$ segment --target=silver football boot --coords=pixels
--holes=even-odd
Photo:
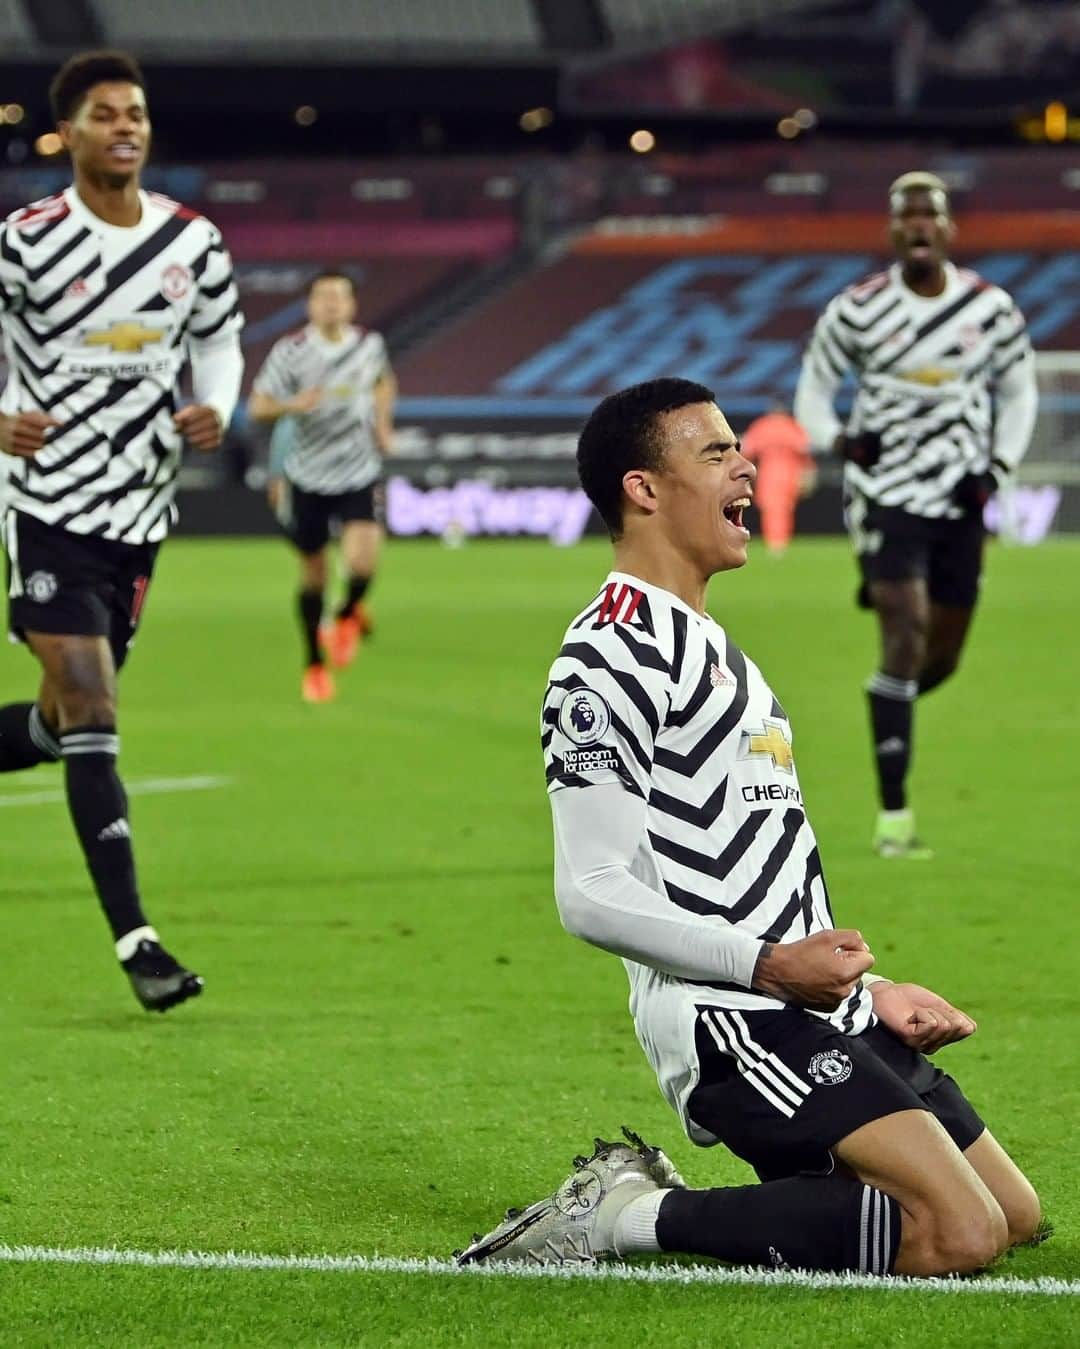
[[[623,1127],[626,1143],[612,1143],[596,1137],[593,1156],[574,1158],[574,1172],[552,1195],[523,1210],[509,1208],[502,1222],[488,1234],[477,1234],[467,1248],[454,1254],[458,1264],[526,1262],[541,1265],[591,1264],[616,1257],[614,1234],[617,1216],[630,1200],[657,1189],[685,1188],[685,1183],[665,1153],[644,1143],[638,1135]]]

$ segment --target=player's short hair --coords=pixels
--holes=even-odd
[[[333,268],[325,268],[313,277],[309,283],[308,292],[309,296],[318,283],[325,280],[344,280],[350,288],[353,298],[357,299],[357,284],[355,278],[345,270]]]
[[[623,524],[623,476],[633,469],[659,470],[662,466],[664,447],[658,433],[657,419],[663,414],[691,404],[715,402],[715,393],[704,385],[680,378],[659,378],[631,386],[603,399],[591,414],[580,434],[577,450],[577,468],[582,487],[615,540],[621,535]]]
[[[894,212],[901,208],[904,196],[909,192],[915,190],[923,190],[930,193],[935,207],[941,213],[947,215],[951,214],[948,186],[942,178],[928,171],[912,171],[899,176],[890,186],[888,194],[890,210]]]
[[[55,75],[49,87],[50,104],[55,121],[68,121],[74,117],[89,90],[97,84],[105,82],[121,82],[134,84],[145,91],[145,80],[136,59],[124,51],[108,49],[82,52],[70,58]]]

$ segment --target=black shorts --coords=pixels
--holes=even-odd
[[[883,507],[862,500],[848,502],[847,518],[862,577],[860,601],[865,607],[866,587],[873,581],[925,580],[931,601],[938,604],[971,608],[977,603],[986,530],[980,518],[927,519],[896,508]]]
[[[283,530],[299,551],[304,554],[318,553],[325,547],[331,537],[333,525],[356,521],[383,523],[383,491],[381,482],[375,482],[365,487],[336,494],[325,494],[310,492],[295,486],[286,477],[277,516]]]
[[[902,1110],[923,1109],[934,1115],[963,1152],[983,1133],[985,1125],[953,1079],[920,1053],[909,1048],[880,1023],[856,1036],[845,1035],[823,1019],[796,1007],[764,1012],[741,1012],[701,1007],[695,1029],[700,1076],[686,1108],[690,1118],[755,1168],[761,1180],[832,1169],[831,1147],[862,1125]]]
[[[143,611],[159,545],[154,543],[136,545],[74,533],[14,510],[6,517],[4,535],[8,558],[9,626],[12,635],[21,640],[27,631],[57,634],[103,636],[109,640],[116,669],[123,665]]]

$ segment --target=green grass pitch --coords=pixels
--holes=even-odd
[[[277,541],[175,541],[166,548],[121,695],[122,768],[129,781],[220,774],[228,786],[132,799],[135,836],[147,906],[168,944],[206,976],[205,997],[162,1018],[142,1014],[117,970],[62,803],[16,801],[61,785],[57,768],[0,778],[2,980],[0,986],[0,1244],[441,1257],[500,1214],[555,1187],[576,1151],[625,1122],[666,1147],[693,1183],[742,1183],[749,1172],[720,1150],[696,1151],[683,1137],[634,1041],[620,963],[562,934],[551,894],[550,826],[536,733],[545,672],[567,623],[608,569],[600,542],[560,550],[533,543],[391,544],[374,595],[379,632],[327,707],[302,706],[292,613],[293,561]],[[1036,1183],[1058,1231],[1051,1243],[1005,1261],[1003,1275],[1080,1278],[1075,1172],[1078,912],[1075,873],[1080,731],[1075,634],[1080,545],[1060,540],[1035,550],[994,548],[965,669],[918,708],[914,798],[933,864],[880,864],[867,852],[874,807],[862,682],[876,658],[871,620],[852,607],[853,564],[839,540],[801,542],[779,563],[758,552],[746,570],[714,580],[710,610],[765,671],[792,719],[801,778],[840,923],[862,928],[884,972],[929,983],[979,1018],[979,1035],[941,1056]],[[106,1268],[0,1263],[0,1341],[5,1345],[620,1345],[707,1346],[1076,1344],[1076,1297],[558,1283],[400,1274]],[[0,698],[30,697],[34,667],[22,650],[0,652]]]

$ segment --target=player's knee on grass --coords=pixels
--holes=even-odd
[[[941,1276],[976,1272],[992,1264],[1010,1246],[1009,1229],[1003,1211],[989,1193],[974,1200],[957,1198],[938,1207],[919,1206],[912,1212],[904,1212],[900,1250],[896,1266],[897,1272],[921,1276]]]
[[[854,1131],[834,1147],[834,1154],[866,1183],[890,1195],[902,1208],[900,1247],[894,1269],[900,1274],[924,1276],[974,1272],[992,1263],[1009,1245],[1009,1228],[1002,1208],[980,1174],[960,1150],[939,1120],[925,1110],[902,1110],[880,1117]]]
[[[1042,1213],[1041,1204],[1033,1188],[1030,1194],[1030,1200],[1026,1200],[1015,1207],[1011,1205],[1005,1214],[1007,1223],[1010,1245],[1021,1245],[1033,1240],[1039,1231],[1042,1223]]]
[[[995,1197],[1003,1212],[1006,1221],[1009,1245],[1020,1245],[1032,1240],[1039,1230],[1042,1220],[1041,1202],[1035,1190],[1021,1173],[1006,1193],[996,1192]]]

